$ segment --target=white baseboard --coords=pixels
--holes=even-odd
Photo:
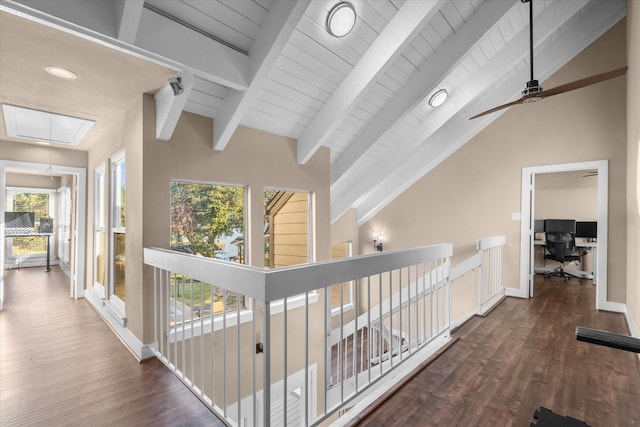
[[[506,287],[505,290],[505,295],[508,296],[522,298],[528,298],[528,292],[523,290],[519,288],[514,288]]]
[[[107,324],[112,329],[116,335],[134,355],[137,359],[142,360],[156,356],[149,345],[143,344],[124,326],[125,322],[118,318],[118,314],[114,316],[114,311],[109,307],[105,301],[92,292],[86,292],[86,299]]]

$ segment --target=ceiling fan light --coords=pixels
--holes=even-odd
[[[356,20],[356,13],[352,4],[348,2],[338,2],[329,12],[326,25],[328,33],[336,37],[343,37],[349,33],[354,28]]]
[[[428,101],[430,106],[435,108],[443,104],[446,100],[448,96],[448,92],[444,89],[440,89],[433,94]]]

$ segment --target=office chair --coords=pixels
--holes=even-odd
[[[581,280],[583,279],[580,275],[564,270],[565,263],[580,260],[580,256],[572,254],[576,250],[575,241],[575,235],[572,233],[563,231],[553,232],[545,232],[547,254],[545,254],[545,258],[559,262],[561,265],[554,270],[545,274],[545,280],[551,276],[560,276],[565,281],[572,276]]]

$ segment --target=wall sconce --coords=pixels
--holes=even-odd
[[[379,236],[375,231],[373,234],[373,246],[374,250],[381,252],[383,251],[383,243],[384,235],[380,234]]]

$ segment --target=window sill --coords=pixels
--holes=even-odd
[[[174,343],[205,334],[211,333],[212,325],[212,317],[194,319],[171,327],[168,337],[170,343]],[[236,326],[238,323],[243,324],[253,321],[253,310],[243,309],[239,313],[236,311],[231,311],[224,314],[218,314],[213,317],[213,332],[222,330],[226,326],[227,328]],[[291,297],[287,299],[287,309],[288,311],[305,306],[305,294]],[[271,302],[271,315],[282,313],[284,310],[284,300]],[[319,294],[315,293],[309,293],[309,304],[316,303],[319,299]]]

